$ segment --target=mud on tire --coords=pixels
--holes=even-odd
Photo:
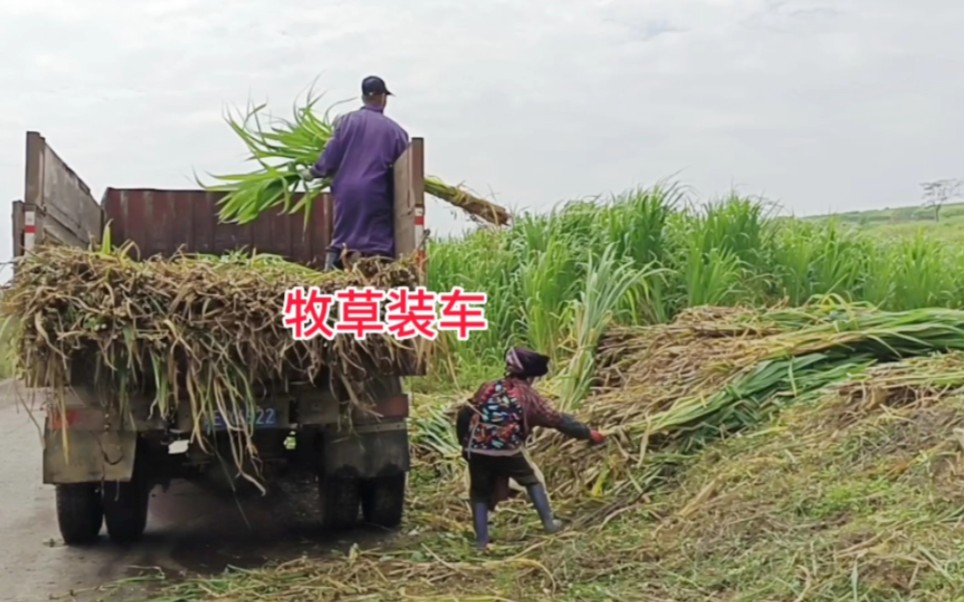
[[[103,521],[103,511],[98,484],[86,483],[56,485],[56,506],[59,530],[64,540],[67,545],[77,545],[91,543],[99,536]]]

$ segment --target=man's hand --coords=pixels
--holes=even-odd
[[[300,177],[305,181],[310,182],[316,179],[310,167],[300,167],[297,171]]]
[[[590,439],[592,443],[597,445],[603,443],[606,439],[605,435],[596,430],[592,430],[590,433]]]

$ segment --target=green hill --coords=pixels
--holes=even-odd
[[[804,221],[824,221],[831,219],[867,232],[887,237],[911,237],[920,232],[942,241],[955,243],[964,242],[964,203],[945,204],[940,213],[940,219],[936,221],[933,209],[921,206],[876,210],[846,212],[825,216],[803,217]]]

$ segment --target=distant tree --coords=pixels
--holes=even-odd
[[[940,212],[944,204],[950,199],[960,197],[964,185],[964,181],[957,179],[943,179],[930,182],[922,183],[924,206],[929,207],[934,211],[935,221],[939,221],[940,216]]]

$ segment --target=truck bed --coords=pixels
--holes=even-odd
[[[141,259],[157,255],[169,256],[177,252],[220,254],[243,249],[279,255],[291,261],[314,267],[323,265],[332,230],[333,199],[325,193],[315,203],[306,229],[303,214],[283,214],[278,211],[267,212],[246,225],[220,223],[218,219],[218,201],[223,195],[200,190],[108,187],[99,204],[93,197],[88,186],[49,145],[39,132],[26,132],[26,174],[24,200],[13,203],[14,256],[18,257],[35,245],[48,243],[84,246],[98,244],[109,221],[113,245],[134,242]],[[396,245],[399,256],[416,252],[424,259],[424,155],[422,138],[415,138],[395,166],[395,223]]]
[[[303,216],[271,212],[246,225],[220,223],[217,217],[219,194],[193,190],[120,189],[108,188],[103,197],[104,218],[110,221],[111,236],[114,241],[134,241],[142,258],[168,254],[180,248],[187,253],[221,254],[230,251],[245,248],[283,256],[291,261],[319,268],[323,266],[332,227],[332,198],[326,193],[318,199],[306,229]]]

